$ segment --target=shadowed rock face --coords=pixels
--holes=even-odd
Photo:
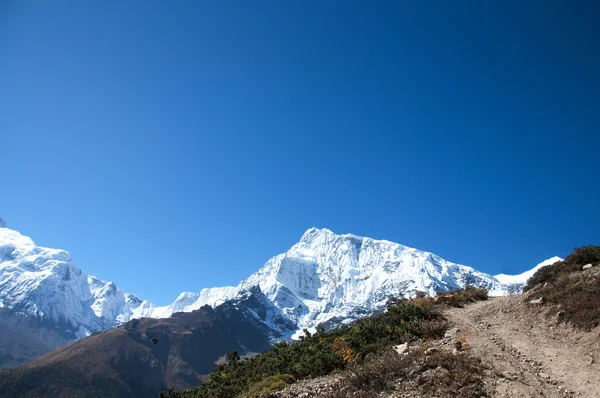
[[[69,332],[69,325],[63,324],[49,320],[44,320],[38,317],[15,313],[14,311],[3,308],[0,311],[0,369],[12,368],[32,360],[56,348],[75,340],[75,335]]]
[[[213,370],[217,361],[232,350],[237,350],[240,354],[263,351],[269,347],[268,328],[247,312],[243,302],[230,302],[213,309],[209,305],[190,313],[177,313],[166,319],[155,319],[147,318],[131,321],[120,327],[95,334],[50,352],[27,364],[13,369],[0,371],[0,396],[21,397],[96,397],[100,396],[121,397],[155,397],[170,386],[180,389],[197,385]],[[150,337],[158,339],[158,345],[151,344]]]

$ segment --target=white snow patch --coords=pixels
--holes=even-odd
[[[506,285],[517,284],[526,284],[529,278],[542,267],[553,264],[559,261],[563,261],[563,259],[559,257],[555,256],[542,262],[530,270],[517,275],[513,275],[499,274],[494,276],[499,282]]]

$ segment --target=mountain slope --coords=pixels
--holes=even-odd
[[[0,371],[0,396],[21,397],[91,397],[108,396],[117,398],[124,397],[156,397],[160,392],[170,386],[180,389],[197,385],[213,370],[216,362],[234,348],[240,355],[260,352],[270,347],[271,329],[248,308],[254,307],[263,300],[262,293],[257,289],[243,294],[241,299],[228,302],[212,309],[209,305],[188,313],[175,313],[171,318],[163,319],[144,318],[130,321],[122,326],[92,335],[53,351],[27,364],[14,369]],[[158,338],[158,345],[151,344],[150,337]]]
[[[116,326],[132,318],[140,317],[146,311],[153,306],[131,294],[124,293],[118,290],[113,282],[106,282],[84,273],[72,264],[69,252],[37,246],[31,239],[7,228],[0,228],[0,308],[8,308],[23,315],[34,315],[47,320],[69,323],[71,327],[69,331],[75,338],[81,338],[93,332]]]
[[[257,272],[240,282],[238,286],[202,289],[199,293],[182,293],[170,306],[158,307],[134,295],[120,291],[113,282],[107,282],[86,274],[72,264],[70,256],[66,251],[37,246],[32,240],[9,228],[0,227],[0,309],[3,315],[0,324],[0,368],[18,365],[63,345],[94,333],[120,325],[130,320],[144,317],[167,318],[176,312],[189,312],[207,305],[214,307],[228,300],[243,297],[245,292],[258,289],[265,294],[251,311],[266,316],[261,322],[272,328],[270,335],[274,340],[299,336],[304,327],[312,330],[318,323],[337,324],[379,311],[390,296],[413,295],[418,291],[452,290],[469,284],[490,290],[490,295],[502,295],[521,291],[523,275],[512,277],[501,275],[494,277],[466,266],[447,261],[433,254],[391,242],[349,235],[337,235],[327,229],[310,228],[290,250],[271,259]]]
[[[52,349],[99,331],[115,327],[133,318],[138,318],[155,306],[132,295],[119,291],[113,282],[107,282],[86,274],[72,264],[69,253],[65,251],[37,246],[31,239],[5,227],[0,227],[0,308],[2,315],[0,322],[0,368],[12,366],[28,361]]]

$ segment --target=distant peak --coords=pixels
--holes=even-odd
[[[7,228],[7,225],[5,221],[1,216],[0,218],[0,228]]]
[[[175,301],[180,300],[192,298],[197,299],[198,295],[198,293],[188,292],[181,292]]]
[[[301,241],[303,241],[307,240],[311,237],[313,237],[317,235],[326,234],[332,234],[334,233],[330,230],[325,228],[318,229],[320,228],[313,227],[309,229],[302,235]]]
[[[538,265],[539,266],[541,266],[550,265],[563,260],[561,257],[555,256],[551,258],[546,260]]]

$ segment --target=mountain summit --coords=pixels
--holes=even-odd
[[[434,254],[387,241],[361,237],[350,234],[338,235],[327,229],[311,228],[304,233],[299,242],[288,251],[272,258],[256,273],[240,283],[236,288],[231,287],[203,290],[194,304],[188,304],[188,308],[193,309],[232,297],[256,285],[277,308],[298,326],[298,330],[314,328],[317,324],[334,319],[350,322],[357,317],[383,309],[389,297],[414,296],[417,290],[432,294],[436,291],[447,291],[471,285],[489,290],[491,295],[505,295],[519,291],[522,287],[511,282],[503,283],[494,277],[467,266],[449,262]]]
[[[431,294],[439,290],[446,291],[470,285],[488,289],[492,295],[503,295],[520,291],[523,281],[532,271],[513,277],[504,275],[492,276],[466,266],[447,261],[434,254],[387,241],[347,234],[338,235],[327,229],[311,228],[304,233],[299,241],[285,253],[273,257],[258,271],[235,286],[202,289],[199,293],[182,293],[171,305],[159,307],[134,295],[120,291],[113,282],[106,282],[83,272],[72,263],[68,251],[39,247],[28,237],[6,227],[0,227],[0,332],[3,336],[0,352],[0,367],[13,366],[32,359],[52,349],[97,332],[115,327],[131,320],[145,317],[166,318],[177,312],[191,312],[207,305],[213,308],[230,300],[255,297],[244,301],[253,305],[248,311],[272,332],[268,333],[272,340],[295,337],[305,328],[311,330],[321,323],[345,323],[383,309],[389,297],[414,295],[417,289]]]

